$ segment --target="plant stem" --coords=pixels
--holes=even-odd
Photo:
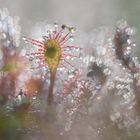
[[[47,102],[48,100],[48,105],[51,105],[52,104],[54,99],[53,98],[53,90],[55,82],[56,70],[55,71],[51,71],[50,74],[50,84],[49,88]]]

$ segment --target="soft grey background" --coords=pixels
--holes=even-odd
[[[3,8],[5,7],[9,9],[11,15],[15,15],[20,16],[20,24],[22,27],[22,34],[28,34],[28,32],[30,32],[31,27],[37,22],[46,20],[50,23],[57,21],[60,23],[70,23],[74,25],[78,28],[86,32],[90,31],[103,25],[108,26],[114,26],[118,20],[122,18],[127,20],[129,24],[135,27],[136,29],[136,34],[135,38],[137,43],[137,51],[140,52],[139,45],[140,47],[140,39],[139,41],[140,33],[140,0],[0,0],[0,7]]]

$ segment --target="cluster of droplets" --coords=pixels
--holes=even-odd
[[[76,79],[76,76],[72,76],[77,80],[70,79],[70,81],[66,81],[67,85],[68,85],[74,89],[65,86],[64,93],[65,106],[68,113],[71,117],[67,117],[68,119],[66,125],[66,131],[71,131],[74,126],[74,121],[81,121],[85,118],[81,116],[84,115],[91,120],[90,115],[92,116],[92,119],[97,116],[101,109],[103,117],[102,119],[103,125],[99,125],[99,129],[108,127],[106,124],[106,116],[108,116],[110,120],[113,124],[117,125],[119,129],[128,129],[134,127],[134,129],[139,129],[139,125],[135,125],[140,121],[138,116],[136,114],[135,110],[136,100],[135,89],[139,84],[139,65],[138,58],[132,56],[132,52],[130,48],[132,48],[136,46],[132,39],[133,35],[133,29],[124,21],[120,21],[117,26],[115,30],[113,29],[102,27],[100,31],[96,31],[90,36],[92,37],[88,43],[87,48],[89,51],[89,55],[88,53],[82,57],[82,64],[88,67],[88,72],[86,69],[86,78],[81,76],[81,77]],[[121,55],[123,56],[118,55],[117,51],[116,34],[119,33],[118,37],[121,42],[121,48],[118,49],[122,50]],[[91,127],[93,131],[96,131],[93,124],[86,123],[87,127]],[[75,114],[80,117],[76,119],[74,117]],[[66,106],[68,102],[70,105],[75,104],[72,106]],[[108,101],[109,106],[105,107]],[[99,124],[102,121],[97,119]],[[72,87],[70,83],[74,83]],[[67,93],[66,89],[70,89]],[[63,105],[63,101],[61,104],[59,105]],[[88,100],[88,102],[84,101]],[[93,114],[96,112],[97,114]],[[100,133],[103,131],[102,129]]]
[[[18,88],[17,83],[19,74],[25,63],[24,54],[23,50],[20,48],[16,48],[19,46],[20,40],[20,33],[19,18],[15,16],[14,17],[10,16],[8,10],[5,8],[1,9],[0,10],[0,74],[1,72],[0,81],[0,89],[1,87],[0,95],[2,98],[6,98],[5,101],[8,99],[10,99],[17,93],[15,93],[17,88]],[[20,90],[19,88],[18,91]]]
[[[64,88],[67,88],[67,89],[64,89],[63,93],[60,93],[64,95],[59,95],[63,97],[63,99],[61,99],[61,102],[58,107],[58,114],[60,121],[66,121],[62,123],[66,124],[64,126],[64,130],[66,131],[70,131],[75,118],[77,113],[80,109],[83,105],[84,107],[85,102],[89,102],[90,99],[94,96],[95,96],[96,92],[95,93],[93,87],[93,83],[90,85],[89,83],[91,82],[84,80],[79,80],[75,81],[71,81],[71,84],[69,80],[69,85],[74,87],[67,87],[68,85]],[[63,110],[59,109],[63,106]],[[66,93],[66,90],[70,90],[68,91]],[[66,118],[63,117],[61,116],[65,116]]]
[[[113,43],[114,41],[115,48],[116,60],[117,60],[115,64],[116,64],[116,70],[115,68],[114,71],[114,78],[111,77],[110,81],[111,81],[113,86],[109,87],[111,88],[109,89],[116,90],[116,97],[120,98],[119,99],[119,103],[113,106],[113,110],[114,110],[110,116],[112,121],[116,122],[117,121],[119,128],[121,125],[121,128],[130,128],[130,126],[134,126],[136,121],[135,120],[136,118],[134,117],[137,117],[135,113],[136,100],[138,92],[137,93],[138,84],[138,80],[137,81],[136,78],[138,79],[139,72],[139,65],[138,60],[137,58],[132,56],[132,49],[137,45],[133,42],[132,37],[134,30],[128,25],[126,21],[122,20],[118,24],[117,29],[116,27]],[[123,112],[125,109],[125,113]],[[137,76],[135,77],[136,74]]]
[[[1,61],[0,66],[2,65],[3,57],[5,57],[4,54],[5,56],[4,52],[4,48],[13,48],[19,46],[20,32],[20,26],[18,25],[19,19],[18,17],[11,17],[9,14],[8,10],[5,8],[1,9],[0,10],[0,59]],[[11,51],[10,54],[13,55],[14,55],[14,51]]]
[[[115,47],[116,53],[117,58],[120,60],[121,60],[122,64],[123,65],[129,69],[130,69],[130,71],[134,72],[138,71],[136,70],[137,66],[136,61],[137,58],[132,56],[132,50],[136,45],[134,41],[132,39],[134,33],[134,29],[133,29],[128,25],[126,21],[120,21],[118,24],[117,28],[116,29],[114,40]]]
[[[64,131],[71,131],[74,124],[75,119],[77,119],[76,115],[80,113],[77,113],[82,111],[80,110],[83,110],[82,113],[86,114],[87,110],[83,109],[86,106],[92,106],[91,104],[93,103],[95,98],[97,98],[97,100],[100,100],[99,89],[100,91],[100,84],[95,83],[95,79],[91,79],[91,78],[86,76],[83,72],[85,72],[81,69],[75,69],[69,76],[68,74],[68,79],[62,81],[63,85],[62,84],[63,89],[61,90],[56,98],[60,100],[58,107],[58,113],[59,121],[66,125],[64,125]],[[64,120],[64,116],[66,117]]]
[[[9,14],[8,10],[6,8],[4,9],[0,9],[0,40],[4,47],[16,47],[14,46],[18,47],[19,46],[20,32],[20,26],[18,25],[19,19],[18,17],[11,17]]]

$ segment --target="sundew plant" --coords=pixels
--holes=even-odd
[[[32,29],[29,34],[22,34],[21,31],[23,30],[19,23],[19,18],[11,16],[7,9],[0,9],[0,140],[60,140],[133,140],[140,140],[140,70],[139,57],[135,56],[133,51],[136,46],[135,37],[135,30],[124,20],[119,20],[114,26],[110,27],[105,26],[86,32],[80,31],[81,29],[72,25],[56,23],[53,24],[43,21],[33,24]]]

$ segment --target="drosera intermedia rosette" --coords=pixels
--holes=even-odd
[[[75,32],[75,28],[74,27],[70,27],[64,24],[62,25],[60,29],[59,28],[59,27],[55,22],[54,27],[54,28],[47,31],[46,35],[41,38],[43,39],[42,41],[34,39],[24,37],[23,40],[28,43],[30,43],[36,46],[37,46],[37,51],[33,52],[27,55],[31,55],[33,58],[34,59],[38,60],[39,65],[40,63],[39,67],[46,67],[49,69],[50,77],[50,85],[48,91],[48,96],[47,100],[49,105],[52,104],[53,100],[53,91],[56,78],[56,75],[58,68],[62,70],[63,68],[66,69],[70,69],[70,67],[74,67],[69,61],[72,59],[77,58],[80,56],[76,54],[71,51],[72,49],[75,50],[79,49],[80,48],[74,45],[68,45],[70,40],[73,38],[73,33]]]

